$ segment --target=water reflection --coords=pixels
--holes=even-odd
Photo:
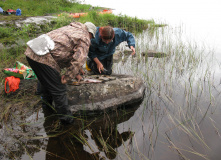
[[[44,147],[46,143],[46,139],[39,138],[39,139],[31,138],[37,134],[35,133],[41,132],[42,127],[43,126],[38,123],[32,124],[33,121],[37,122],[36,118],[38,113],[38,110],[37,112],[31,115],[25,115],[28,117],[25,122],[21,123],[21,119],[24,120],[24,116],[23,114],[17,115],[16,116],[14,120],[9,123],[5,122],[6,123],[0,123],[4,126],[0,129],[1,140],[0,138],[0,160],[19,159],[25,159],[23,160],[29,159],[35,155],[37,153]]]
[[[75,160],[108,159],[112,159],[116,158],[117,154],[117,149],[126,141],[131,141],[134,133],[129,130],[119,133],[117,126],[120,123],[128,121],[134,114],[135,111],[140,107],[141,101],[133,104],[121,107],[115,110],[111,111],[107,113],[102,113],[102,115],[98,115],[95,117],[89,117],[85,115],[77,115],[76,121],[73,125],[65,126],[61,126],[57,125],[57,119],[52,115],[53,113],[47,109],[43,110],[45,118],[44,127],[48,137],[49,137],[48,142],[46,149],[46,158],[44,159],[51,160],[71,159]]]

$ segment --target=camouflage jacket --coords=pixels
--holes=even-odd
[[[65,26],[47,33],[48,36],[55,42],[55,46],[53,50],[45,55],[41,56],[37,55],[28,47],[24,54],[28,57],[35,61],[49,66],[53,68],[59,72],[61,72],[61,69],[66,68],[65,77],[67,81],[75,78],[78,73],[79,75],[79,70],[84,64],[86,60],[90,44],[90,40],[88,31],[85,25],[78,22],[73,22],[69,24],[71,25]]]

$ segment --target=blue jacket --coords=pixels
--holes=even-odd
[[[108,57],[109,56],[114,54],[116,46],[117,46],[122,42],[126,40],[130,48],[130,46],[136,47],[135,46],[135,40],[133,35],[132,34],[132,33],[124,31],[124,30],[117,28],[113,28],[115,33],[115,37],[114,38],[111,42],[107,44],[103,42],[101,38],[100,39],[99,27],[97,27],[97,32],[96,30],[95,38],[93,39],[91,39],[91,45],[89,49],[89,53],[88,54],[89,58],[93,59],[97,57],[100,60],[102,60]]]

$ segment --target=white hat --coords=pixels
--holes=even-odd
[[[92,33],[92,34],[95,39],[96,27],[93,23],[89,22],[87,22],[83,24],[87,25],[86,26],[88,30],[88,32]]]

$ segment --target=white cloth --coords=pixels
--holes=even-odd
[[[32,49],[34,53],[41,56],[46,54],[50,52],[50,50],[53,50],[55,45],[54,41],[47,35],[45,34],[42,35],[34,39],[27,42],[27,45]]]
[[[0,7],[0,13],[3,13],[4,10]]]

